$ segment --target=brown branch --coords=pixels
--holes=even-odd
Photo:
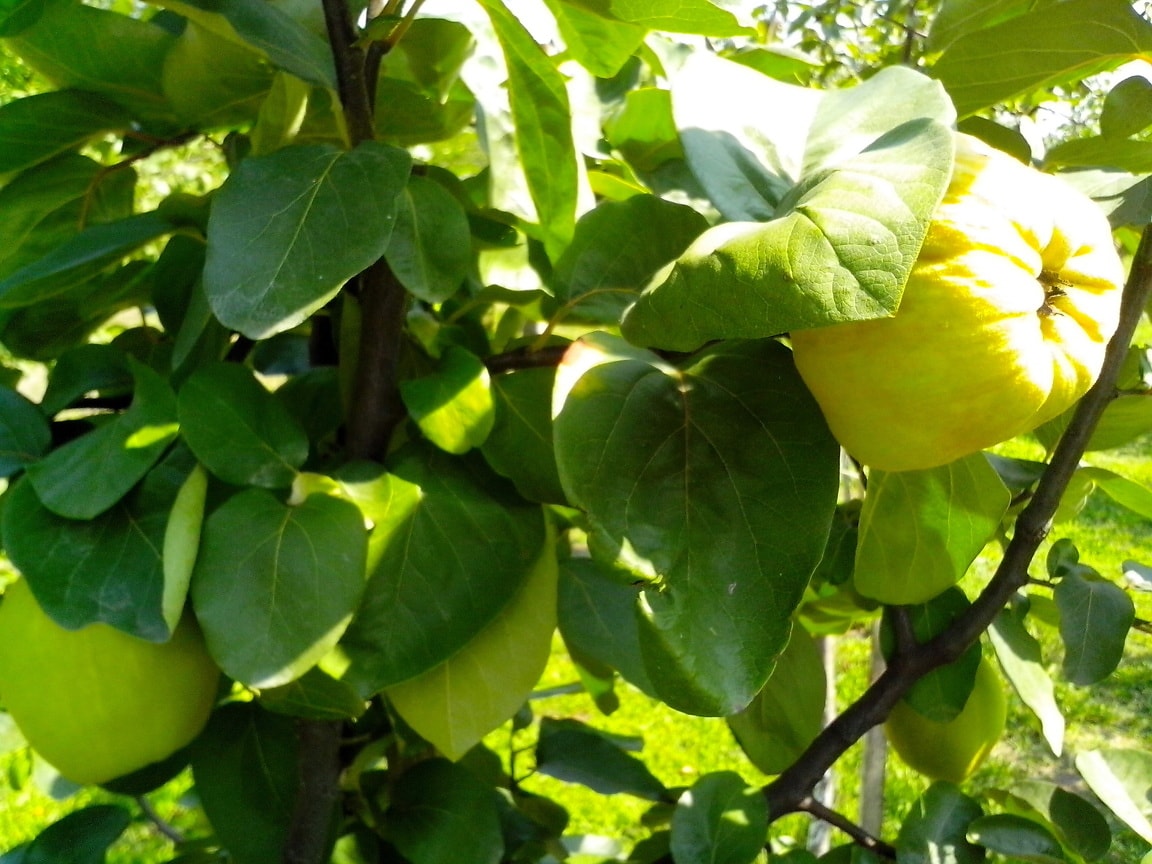
[[[345,0],[322,0],[331,49],[335,64],[340,99],[353,146],[374,137],[373,110],[366,78],[364,53],[356,43],[356,31]]]
[[[1029,582],[1028,568],[1048,530],[1066,486],[1077,467],[1104,408],[1114,398],[1116,384],[1132,338],[1152,292],[1152,226],[1145,228],[1124,290],[1119,325],[1108,346],[1099,379],[1080,402],[1026,508],[1018,516],[1012,538],[991,581],[964,614],[958,617],[949,629],[911,653],[894,656],[886,672],[850,707],[820,733],[800,758],[763,789],[773,819],[798,811],[826,770],[871,728],[881,723],[912,685],[930,671],[959,658],[980,636],[1017,591]]]
[[[869,850],[886,859],[896,860],[897,856],[896,849],[884,841],[871,835],[862,827],[854,823],[842,814],[829,808],[809,795],[800,801],[795,809],[800,812],[805,812],[835,827],[851,838],[855,844]]]
[[[521,369],[558,366],[569,346],[565,344],[545,347],[534,350],[520,349],[488,357],[484,362],[489,372],[495,374]]]

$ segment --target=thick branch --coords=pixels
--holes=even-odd
[[[374,137],[373,108],[369,96],[370,89],[367,82],[364,53],[356,43],[356,33],[346,0],[323,0],[326,23],[333,57],[335,63],[340,99],[353,146]]]
[[[915,651],[896,654],[886,672],[853,704],[815,739],[802,756],[764,789],[773,819],[801,809],[824,772],[871,728],[883,722],[891,710],[915,682],[931,670],[955,660],[978,639],[1013,595],[1028,582],[1028,568],[1048,531],[1053,516],[1103,410],[1114,397],[1117,380],[1135,330],[1152,293],[1152,225],[1144,231],[1124,291],[1119,326],[1108,347],[1103,367],[1096,384],[1081,400],[1031,500],[1017,519],[1013,536],[991,581],[968,609],[947,630]]]

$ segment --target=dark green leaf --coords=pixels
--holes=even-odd
[[[657,271],[677,258],[709,225],[704,217],[689,207],[672,203],[650,195],[637,195],[621,202],[604,202],[583,216],[577,224],[573,240],[556,264],[551,281],[557,300],[565,304],[562,315],[585,321],[615,324]]]
[[[968,837],[970,841],[1001,855],[1009,856],[1012,861],[1031,862],[1038,864],[1064,864],[1068,859],[1064,856],[1059,842],[1048,829],[1034,821],[1013,814],[1002,813],[980,817],[969,825]]]
[[[161,555],[169,515],[177,494],[195,463],[187,450],[178,447],[146,476],[141,484],[112,509],[93,520],[81,521],[59,517],[43,506],[27,478],[21,479],[6,496],[2,519],[4,548],[13,565],[27,578],[40,604],[60,625],[73,630],[98,620],[151,641],[165,641],[171,633],[162,613],[164,578]]]
[[[383,836],[412,864],[443,864],[450,861],[459,864],[496,864],[503,858],[504,846],[494,792],[466,769],[443,759],[433,759],[422,762],[404,772],[392,788],[389,806],[385,814],[382,829]]]
[[[1076,767],[1092,791],[1109,809],[1146,842],[1152,842],[1152,752],[1125,747],[1081,752],[1076,756]]]
[[[935,782],[921,797],[906,816],[900,829],[896,845],[900,864],[935,864],[946,861],[950,864],[978,864],[986,858],[984,850],[971,844],[966,836],[969,825],[984,814],[976,800],[965,795],[953,784],[946,782]]]
[[[24,849],[21,861],[25,864],[105,864],[107,850],[131,824],[131,815],[125,807],[109,804],[95,804],[68,814],[46,828]]]
[[[766,774],[776,775],[795,762],[824,726],[825,694],[825,666],[813,640],[801,627],[794,627],[787,648],[779,657],[769,681],[745,710],[728,718],[728,725],[750,761]]]
[[[1034,4],[1033,0],[948,0],[941,4],[938,12],[933,17],[928,36],[928,49],[933,52],[942,51],[958,38],[967,34],[976,32],[1028,11]]]
[[[17,35],[23,30],[35,24],[43,10],[44,5],[43,0],[4,0],[0,5],[0,38],[5,38]]]
[[[253,46],[264,52],[275,66],[317,85],[334,90],[337,84],[331,51],[324,41],[298,22],[278,5],[258,0],[156,0],[165,7],[179,13],[219,36]]]
[[[38,408],[18,392],[7,388],[0,388],[0,476],[8,477],[25,468],[46,452],[51,444],[51,430],[44,416]]]
[[[366,539],[361,512],[348,502],[324,495],[311,495],[296,506],[285,505],[264,490],[248,489],[233,496],[206,519],[192,584],[192,599],[211,652],[226,674],[252,687],[275,687],[298,679],[335,645],[351,619],[364,592]]]
[[[178,412],[182,435],[199,460],[214,474],[229,483],[276,488],[289,487],[308,455],[308,441],[303,431],[283,404],[264,388],[245,367],[235,364],[219,363],[201,368],[185,382],[178,396]]]
[[[570,558],[560,563],[559,626],[566,644],[577,656],[601,663],[619,672],[623,678],[651,696],[654,690],[643,665],[637,620],[634,611],[637,588],[626,583],[622,574],[610,575],[595,561],[585,558]]]
[[[42,258],[15,271],[0,281],[0,307],[9,308],[40,304],[46,299],[65,292],[145,245],[175,230],[173,225],[156,212],[139,214],[119,221],[91,226],[55,248]]]
[[[1127,3],[1095,0],[1069,0],[1039,7],[995,25],[970,32],[955,39],[931,69],[949,91],[960,117],[1037,89],[1080,80],[1097,71],[1114,66],[1152,50],[1152,26]]]
[[[380,560],[371,574],[364,602],[340,645],[346,668],[328,670],[352,684],[365,697],[437,666],[471,640],[504,609],[529,574],[545,542],[545,520],[540,507],[521,500],[478,459],[453,457],[415,445],[399,452],[390,463],[390,473],[360,481],[360,492],[345,478],[341,482],[353,487],[351,496],[373,523],[372,561]]]
[[[489,375],[484,363],[471,352],[452,345],[444,353],[434,374],[402,381],[400,385],[401,395],[410,415],[426,438],[447,453],[461,454],[484,443],[493,425],[494,415]]]
[[[683,158],[684,154],[672,112],[671,94],[668,90],[649,87],[628,91],[622,108],[605,121],[605,133],[612,146],[621,152],[631,165],[640,171],[652,171],[668,160]]]
[[[1060,167],[1083,168],[1102,167],[1137,174],[1146,174],[1152,172],[1152,143],[1140,140],[1095,136],[1070,140],[1051,147],[1045,154],[1044,164],[1049,168]]]
[[[407,179],[411,158],[403,150],[369,141],[348,152],[329,145],[289,146],[268,156],[245,158],[215,195],[208,227],[208,250],[204,273],[204,286],[213,310],[222,323],[256,340],[293,328],[331,298],[346,281],[380,258],[387,248],[395,217],[398,197]]]
[[[1024,164],[1030,165],[1032,160],[1032,149],[1029,143],[1019,131],[1006,127],[984,117],[971,116],[958,123],[958,131],[973,136],[998,149],[1012,156]]]
[[[74,149],[106,133],[123,130],[131,124],[131,116],[118,104],[95,94],[76,90],[59,90],[16,99],[0,107],[0,174],[18,171],[43,162],[58,154]]]
[[[1080,795],[1068,791],[1054,784],[1041,781],[1024,781],[1013,786],[1010,791],[1012,796],[1024,802],[1050,824],[1063,844],[1075,853],[1093,862],[1106,854],[1112,843],[1111,828],[1096,806]]]
[[[578,184],[576,154],[571,131],[571,116],[564,78],[525,28],[499,0],[479,0],[491,19],[502,48],[508,69],[508,92],[520,157],[549,258],[555,261],[571,239],[574,231]]]
[[[396,221],[385,256],[395,275],[409,292],[428,303],[439,303],[451,297],[460,287],[469,268],[471,244],[468,220],[460,203],[439,183],[423,177],[412,176],[399,198]]]
[[[657,802],[667,801],[668,790],[649,770],[641,760],[622,749],[616,742],[592,728],[574,720],[555,720],[545,717],[541,723],[536,752],[536,765],[539,772],[564,782],[578,783],[605,795],[622,793]]]
[[[907,605],[923,603],[959,581],[996,532],[1012,497],[987,459],[980,452],[935,469],[892,473],[872,471],[861,515],[854,584],[859,592],[884,604]],[[909,525],[916,525],[916,531],[908,531]]]
[[[1054,591],[1054,596],[1060,611],[1060,632],[1065,648],[1063,675],[1073,684],[1087,686],[1104,679],[1114,671],[1123,655],[1125,641],[1135,617],[1134,603],[1129,595],[1116,585],[1093,574],[1072,572],[1062,576]]]
[[[1003,671],[1021,699],[1040,721],[1042,734],[1054,754],[1058,756],[1062,753],[1065,728],[1065,720],[1055,699],[1053,682],[1043,662],[1040,643],[1028,632],[1016,610],[1008,609],[999,613],[987,632]]]
[[[705,775],[680,797],[671,820],[671,852],[676,862],[711,862],[715,864],[750,864],[764,848],[768,826],[767,800],[759,789],[748,785],[738,773],[724,771]]]
[[[295,724],[291,718],[263,711],[255,702],[233,702],[214,712],[207,727],[192,746],[192,769],[198,797],[217,837],[236,864],[261,864],[281,860],[283,846],[291,827],[298,788],[298,747]]]
[[[1141,76],[1131,76],[1114,85],[1106,97],[1100,118],[1101,130],[1105,136],[1123,138],[1136,134],[1152,124],[1152,82]]]
[[[357,718],[363,714],[368,705],[350,687],[314,667],[296,680],[281,686],[263,690],[260,695],[261,706],[275,713],[321,720],[340,720]]]
[[[148,367],[130,358],[128,362],[135,384],[132,404],[126,412],[92,431],[64,445],[28,468],[28,476],[41,502],[54,513],[72,519],[93,519],[120,501],[160,458],[177,435],[176,400],[166,381]]]
[[[560,504],[566,503],[556,467],[552,432],[551,399],[555,370],[550,368],[530,368],[497,375],[491,379],[494,419],[492,428],[481,447],[484,457],[496,472],[512,480],[520,494],[530,500]]]
[[[171,33],[152,22],[69,0],[43,0],[43,11],[36,23],[13,38],[6,40],[5,46],[60,88],[77,88],[113,99],[141,119],[165,121],[172,116],[161,91],[161,71],[165,55],[176,39]]]
[[[744,708],[762,687],[789,635],[790,617],[822,552],[835,504],[837,448],[784,348],[773,341],[729,343],[705,351],[678,368],[602,333],[573,344],[559,371],[554,399],[556,458],[568,498],[589,513],[594,542],[649,584],[638,599],[641,642],[648,674],[662,698],[681,711],[724,716]]]
[[[678,125],[692,127],[681,135],[689,161],[725,217],[738,220],[710,229],[688,248],[661,282],[647,289],[623,320],[623,333],[633,343],[677,350],[692,350],[714,339],[770,336],[794,329],[889,315],[894,311],[951,172],[953,141],[951,110],[937,84],[903,68],[886,69],[859,87],[824,94],[780,84],[738,65],[715,59],[693,62],[682,75],[690,98],[673,89]],[[766,81],[776,110],[762,106],[762,111],[784,115],[792,105],[799,120],[788,125],[790,138],[772,139],[763,129],[762,112],[723,112],[724,99],[715,95],[735,88],[742,105],[748,98],[748,84],[761,89]]]

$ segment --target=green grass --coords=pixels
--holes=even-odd
[[[1075,784],[1074,755],[1082,750],[1125,743],[1147,747],[1152,740],[1152,637],[1133,631],[1121,667],[1108,680],[1090,689],[1074,688],[1058,678],[1061,650],[1054,632],[1038,632],[1057,683],[1057,698],[1069,719],[1064,754],[1058,758],[1049,751],[1039,733],[1038,723],[1011,693],[1009,735],[997,748],[988,762],[969,782],[966,790],[977,796],[1026,776]],[[749,783],[762,784],[769,780],[748,763],[722,720],[692,717],[678,713],[625,684],[617,687],[621,707],[610,716],[601,715],[587,694],[550,696],[532,701],[537,716],[575,717],[610,732],[644,737],[642,757],[654,774],[670,787],[689,786],[707,772],[737,770]],[[23,753],[0,756],[0,851],[29,839],[61,815],[85,804],[112,801],[129,807],[139,818],[110,854],[109,864],[159,864],[173,856],[174,846],[144,818],[136,802],[90,789],[61,802],[40,791],[33,777],[21,783]],[[570,833],[619,837],[626,847],[648,833],[641,823],[650,804],[624,795],[605,796],[531,772],[532,729],[513,733],[508,725],[487,737],[487,743],[507,758],[511,743],[519,753],[514,770],[526,789],[554,798],[571,811]],[[1043,575],[1043,555],[1052,541],[1066,535],[1079,547],[1081,559],[1112,579],[1118,578],[1120,563],[1128,557],[1152,563],[1152,521],[1137,518],[1098,492],[1091,497],[1075,521],[1056,526],[1033,566],[1033,575]],[[849,704],[866,687],[869,650],[868,633],[860,629],[838,638],[839,707]],[[884,837],[893,839],[904,814],[928,783],[892,758],[886,780]],[[190,778],[185,775],[149,798],[160,815],[190,837],[202,835],[207,827],[187,797]],[[1152,435],[1122,450],[1088,455],[1087,462],[1112,469],[1152,488],[1152,440]],[[838,809],[853,819],[858,813],[861,746],[857,744],[837,765]],[[539,688],[544,690],[579,680],[559,640]],[[1148,847],[1130,832],[1123,832],[1103,864],[1133,864]],[[972,595],[995,566],[996,556],[990,552],[979,561],[964,585]],[[802,817],[792,817],[774,826],[774,834],[791,835],[802,844],[807,823]],[[1134,594],[1139,617],[1152,620],[1152,595]],[[1025,444],[1016,443],[1014,455],[1040,456]]]

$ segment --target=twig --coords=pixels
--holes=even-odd
[[[896,860],[897,856],[895,848],[881,839],[875,837],[840,813],[831,809],[808,795],[798,803],[795,809],[800,812],[805,812],[840,830],[851,838],[857,845],[869,850],[886,859]]]
[[[494,374],[521,369],[557,366],[561,361],[569,345],[546,346],[535,350],[521,349],[488,357],[484,362],[489,372]]]
[[[828,768],[869,729],[883,722],[895,705],[918,679],[933,669],[955,660],[979,638],[1002,608],[1029,579],[1028,568],[1047,532],[1063,493],[1077,467],[1102,411],[1114,397],[1116,383],[1133,335],[1152,293],[1152,225],[1144,230],[1123,295],[1119,325],[1108,346],[1099,379],[1080,402],[1026,508],[1018,516],[1012,538],[991,581],[973,603],[947,630],[910,654],[895,655],[886,671],[869,689],[818,736],[798,760],[763,789],[773,819],[797,811]]]
[[[145,795],[137,795],[135,799],[143,814],[163,836],[175,844],[182,844],[185,839],[183,834],[161,816]]]

